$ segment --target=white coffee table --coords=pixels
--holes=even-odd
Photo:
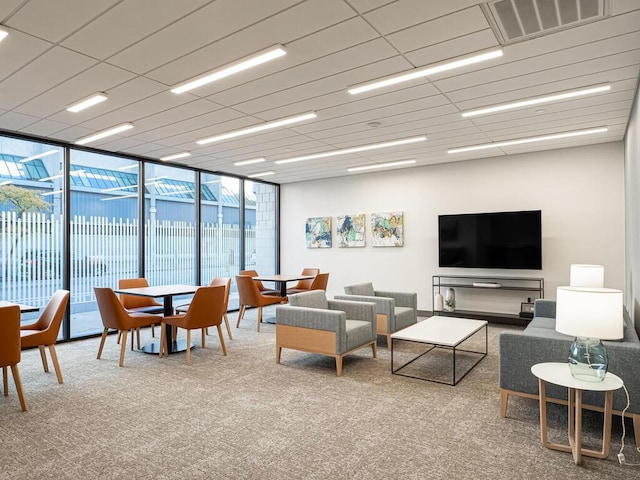
[[[391,334],[391,369],[394,374],[451,385],[455,385],[481,361],[487,354],[488,348],[487,327],[488,321],[463,318],[439,316],[434,316]],[[436,348],[452,350],[452,382],[447,382],[399,372],[412,363]],[[419,343],[431,346],[427,350],[399,367],[394,369],[394,344],[398,341]],[[456,351],[479,354],[478,359],[467,369],[460,376],[456,377]],[[485,333],[485,345],[484,352],[460,349],[459,346],[483,328]]]
[[[580,464],[582,455],[603,459],[609,456],[612,416],[613,391],[623,387],[623,380],[611,373],[607,373],[603,381],[597,382],[590,382],[577,379],[571,375],[568,363],[549,362],[536,364],[531,367],[531,371],[539,380],[540,425],[541,429],[541,438],[543,445],[547,448],[572,453],[575,463]],[[602,451],[598,451],[582,448],[582,390],[605,392]],[[546,395],[545,382],[550,383],[568,388],[568,433],[569,445],[554,443],[548,441],[546,405],[547,401]]]

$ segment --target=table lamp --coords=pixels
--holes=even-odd
[[[623,338],[623,304],[622,291],[608,288],[578,287],[557,287],[556,308],[556,331],[576,337],[570,348],[568,359],[571,374],[578,379],[586,381],[596,382],[604,380],[608,366],[608,362],[605,348],[601,340],[618,340]]]
[[[604,285],[604,268],[602,265],[572,264],[570,268],[570,286],[581,287],[591,287],[602,288]]]

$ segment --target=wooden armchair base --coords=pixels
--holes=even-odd
[[[507,408],[509,395],[511,395],[533,399],[539,402],[539,396],[535,394],[526,393],[500,388],[500,416],[506,419]],[[640,447],[640,414],[630,414],[626,414],[627,418],[632,418],[636,447]],[[586,404],[581,405],[584,409],[601,412],[604,412],[604,408]],[[558,399],[547,397],[547,401],[553,403],[564,405],[569,405],[567,400]],[[616,410],[612,410],[612,413],[619,416],[622,416],[622,411]]]
[[[342,354],[335,353],[336,347],[336,336],[335,332],[286,325],[276,324],[276,363],[280,365],[282,348],[286,348],[333,357],[335,358],[337,376],[342,376],[342,369],[343,357],[359,349],[367,346],[371,346],[374,359],[377,355],[376,342],[374,341],[364,344]]]

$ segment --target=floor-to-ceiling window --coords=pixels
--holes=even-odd
[[[54,291],[63,286],[62,252],[63,248],[63,216],[64,210],[62,193],[64,157],[64,149],[58,146],[0,136],[0,299],[41,307],[45,306]],[[30,321],[37,317],[37,313],[22,314],[22,322]]]
[[[225,176],[203,173],[201,179],[201,284],[207,284],[215,277],[232,277],[232,286],[229,304],[229,309],[239,308],[237,291],[235,284],[235,276],[240,272],[240,197],[239,193],[240,183],[238,179]]]
[[[244,208],[245,216],[245,263],[263,275],[277,273],[277,187],[273,185],[260,183],[246,180],[244,184],[245,202]]]
[[[145,168],[145,275],[151,285],[184,284],[193,284],[196,280],[196,254],[195,249],[196,221],[195,200],[197,196],[195,191],[195,171],[151,163],[146,163]]]
[[[70,245],[71,337],[84,336],[101,332],[103,327],[97,309],[93,286],[116,288],[119,279],[137,277],[139,268],[138,227],[138,174],[139,162],[121,158],[71,149],[70,155]]]

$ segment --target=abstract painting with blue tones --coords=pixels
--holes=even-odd
[[[337,217],[337,233],[338,247],[365,247],[365,214],[359,214],[357,215],[346,215]]]
[[[332,244],[332,236],[331,232],[332,226],[331,217],[311,217],[306,220],[305,232],[307,248],[331,248]]]

